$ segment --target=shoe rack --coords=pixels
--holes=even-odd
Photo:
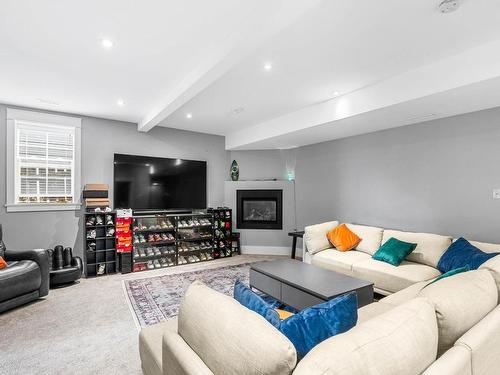
[[[215,225],[213,212],[200,212],[196,213],[177,214],[151,213],[133,216],[133,245],[132,260],[134,272],[163,268],[208,261],[215,259]]]
[[[94,209],[87,209],[84,216],[84,272],[86,277],[94,277],[107,275],[116,273],[118,268],[117,256],[115,243],[116,235],[115,223],[116,221],[116,213],[112,211],[105,212],[105,210],[98,209],[97,213]]]
[[[224,207],[220,207],[215,209],[209,209],[209,213],[213,215],[214,221],[214,258],[220,258],[229,257],[233,255],[232,237],[232,210],[228,208]]]

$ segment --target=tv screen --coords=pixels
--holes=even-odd
[[[206,196],[206,162],[189,160],[114,154],[114,208],[151,209],[202,209],[207,207]]]

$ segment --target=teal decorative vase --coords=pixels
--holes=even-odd
[[[234,161],[233,159],[230,170],[230,173],[232,181],[238,181],[239,177],[239,166],[235,159]]]

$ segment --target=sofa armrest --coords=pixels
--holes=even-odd
[[[47,253],[45,249],[34,249],[32,250],[5,250],[5,259],[8,261],[13,261],[30,260],[36,262],[40,269],[41,277],[41,285],[39,291],[40,298],[49,294],[49,262]]]
[[[201,359],[182,338],[181,336],[174,332],[168,331],[164,332],[162,346],[162,365],[163,375],[214,375]]]
[[[81,258],[77,256],[74,256],[71,260],[71,266],[79,268],[81,272],[82,271],[83,273],[83,263]]]

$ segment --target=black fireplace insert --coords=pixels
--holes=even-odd
[[[283,229],[282,220],[282,190],[237,190],[237,228],[242,229],[268,229],[279,230]]]

